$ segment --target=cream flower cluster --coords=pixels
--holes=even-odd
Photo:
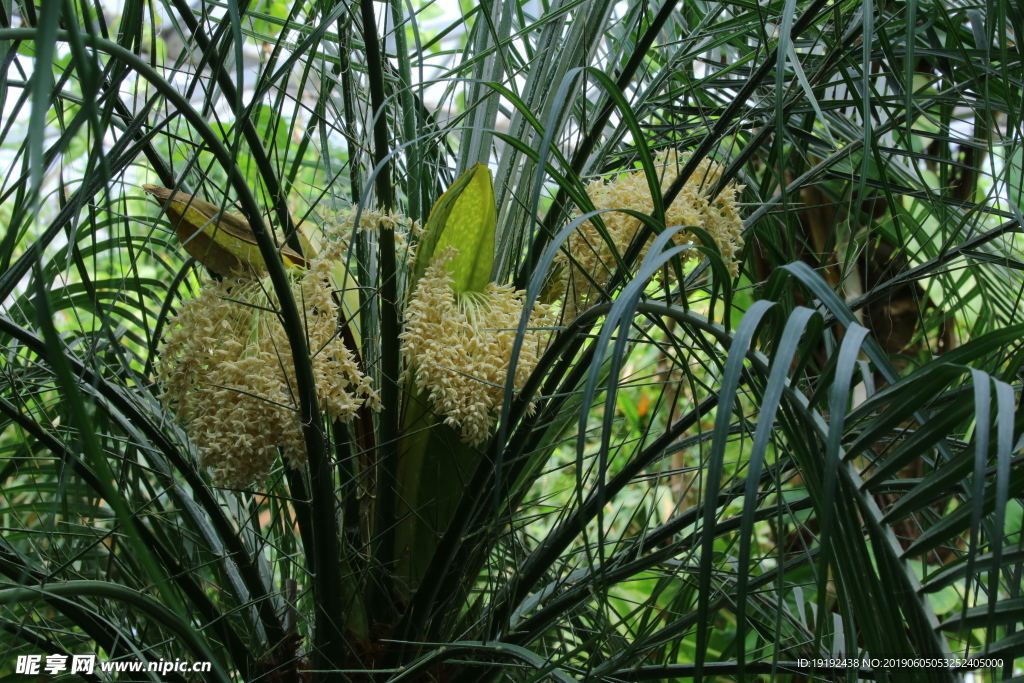
[[[510,358],[524,304],[524,292],[514,290],[511,285],[488,284],[484,292],[455,294],[448,264],[458,253],[457,249],[449,247],[432,258],[405,311],[405,326],[402,337],[408,365],[418,387],[427,390],[432,409],[445,417],[445,423],[459,431],[464,442],[474,445],[480,444],[488,438],[503,399]],[[532,312],[515,371],[514,386],[519,390],[535,367],[548,341],[548,331],[538,329],[552,324],[552,315],[546,305],[536,304]]]
[[[218,484],[241,489],[265,479],[273,466],[279,449],[290,467],[299,467],[307,458],[300,422],[293,361],[287,336],[276,312],[279,304],[268,279],[227,279],[204,283],[198,296],[184,304],[172,321],[164,338],[157,367],[163,400],[185,424],[190,438],[199,447],[201,464],[211,468]],[[338,311],[329,280],[333,260],[339,259],[341,246],[337,242],[309,262],[309,269],[300,274],[291,273],[293,294],[304,317],[308,347],[311,354],[320,408],[333,418],[350,419],[363,404],[376,408],[380,399],[338,335]]]
[[[422,233],[422,228],[418,221],[411,220],[402,214],[393,211],[383,211],[364,208],[359,216],[359,229],[372,232],[376,232],[383,228],[393,230],[397,255],[401,257],[411,265],[415,259],[415,250],[410,243]],[[334,232],[341,236],[342,242],[346,246],[350,235],[355,231],[356,209],[354,208],[329,221],[329,231]]]
[[[710,190],[722,175],[723,166],[709,159],[703,159],[666,212],[666,226],[699,226],[713,237],[734,276],[738,271],[736,255],[742,247],[742,221],[738,212],[737,196],[742,187],[730,181],[712,202],[709,198]],[[566,314],[574,316],[596,301],[597,292],[590,279],[603,286],[616,268],[615,257],[610,247],[592,222],[586,220],[567,242],[567,247],[577,265],[571,265],[565,254],[561,256],[563,266],[570,273],[566,301]],[[616,177],[609,182],[595,180],[588,185],[587,192],[596,209],[629,209],[649,215],[653,213],[654,205],[646,173],[641,170]],[[618,211],[608,211],[600,215],[618,254],[623,255],[642,224],[636,218]],[[654,159],[660,175],[660,185],[662,192],[669,188],[688,156],[668,149]],[[691,231],[682,230],[673,235],[676,245],[701,244]],[[689,250],[680,255],[684,260],[701,258],[700,252]],[[650,240],[641,257],[650,246]]]

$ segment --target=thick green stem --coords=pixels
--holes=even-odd
[[[390,622],[394,612],[392,590],[393,579],[395,508],[401,404],[401,396],[398,378],[400,370],[398,304],[394,231],[382,227],[379,234],[380,284],[380,333],[381,355],[380,390],[383,409],[380,418],[380,433],[386,437],[380,441],[376,459],[377,472],[374,539],[372,545],[375,560],[384,570],[370,586],[368,600],[372,620],[382,623]],[[394,205],[384,84],[384,68],[377,35],[374,9],[372,0],[361,0],[362,26],[373,116],[374,156],[377,174],[375,184],[378,205],[385,211],[390,211]]]

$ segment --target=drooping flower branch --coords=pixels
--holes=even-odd
[[[198,296],[186,302],[170,323],[156,368],[163,391],[161,398],[185,424],[191,441],[199,448],[201,464],[211,468],[216,482],[228,487],[245,488],[268,477],[279,450],[290,467],[298,467],[307,459],[295,394],[294,367],[288,340],[277,313],[277,300],[267,279],[235,277],[204,283]],[[330,417],[348,421],[364,403],[376,408],[378,396],[338,334],[338,306],[332,293],[331,272],[341,255],[338,243],[311,260],[307,270],[293,274],[292,291],[303,315],[321,409]]]

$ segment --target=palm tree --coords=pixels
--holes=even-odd
[[[1009,679],[1022,646],[1021,545],[1022,177],[1020,14],[1018,4],[933,2],[617,3],[603,1],[450,3],[284,2],[42,3],[0,2],[0,221],[0,329],[5,349],[0,376],[0,634],[5,675],[90,652],[102,662],[210,662],[209,670],[164,669],[168,680],[321,681],[961,680],[963,671],[916,660],[973,659],[974,681]],[[179,231],[223,239],[228,223],[252,232],[232,271]],[[166,187],[155,203],[141,186]]]

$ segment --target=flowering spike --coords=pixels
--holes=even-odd
[[[721,176],[724,167],[709,159],[703,159],[675,200],[666,210],[666,227],[681,226],[694,226],[702,228],[713,237],[733,275],[737,275],[738,267],[735,256],[743,246],[742,233],[743,225],[739,215],[736,197],[743,188],[731,182],[711,201],[708,193]],[[591,221],[585,221],[566,243],[574,264],[562,253],[559,262],[563,271],[569,272],[565,310],[572,318],[596,302],[596,290],[591,281],[603,286],[617,266],[612,250]],[[630,209],[650,215],[654,206],[645,172],[640,170],[614,178],[609,182],[594,180],[586,189],[596,209]],[[600,216],[619,255],[625,252],[642,224],[634,217],[618,211],[607,211]],[[681,167],[686,157],[673,149],[659,153],[654,163],[661,171],[661,190],[666,190],[675,179],[674,171]],[[676,245],[701,243],[691,231],[681,230],[672,237]],[[700,252],[689,250],[680,255],[683,260],[700,258]]]
[[[163,391],[161,398],[185,424],[190,438],[199,448],[201,465],[210,467],[218,484],[243,489],[266,478],[273,466],[279,449],[290,467],[297,467],[307,460],[296,398],[292,392],[295,380],[289,342],[278,317],[266,309],[276,309],[277,301],[269,280],[235,278],[205,283],[197,297],[185,303],[170,323],[156,368]],[[308,270],[292,276],[292,289],[296,302],[302,307],[321,409],[332,417],[347,421],[365,404],[376,408],[379,400],[349,351],[338,337],[338,309],[329,282],[332,266],[339,256],[337,245],[325,249],[320,258],[310,259]]]
[[[451,265],[459,254],[454,247],[448,246],[435,254],[406,309],[405,327],[402,336],[404,350],[417,387],[426,392],[432,409],[444,417],[444,423],[461,432],[463,441],[477,446],[488,438],[504,396],[504,387],[523,306],[523,292],[514,290],[511,285],[486,284],[482,292],[456,293]],[[548,307],[538,303],[533,309],[514,375],[514,388],[520,389],[535,367],[547,343],[547,333],[537,329],[551,324]]]

